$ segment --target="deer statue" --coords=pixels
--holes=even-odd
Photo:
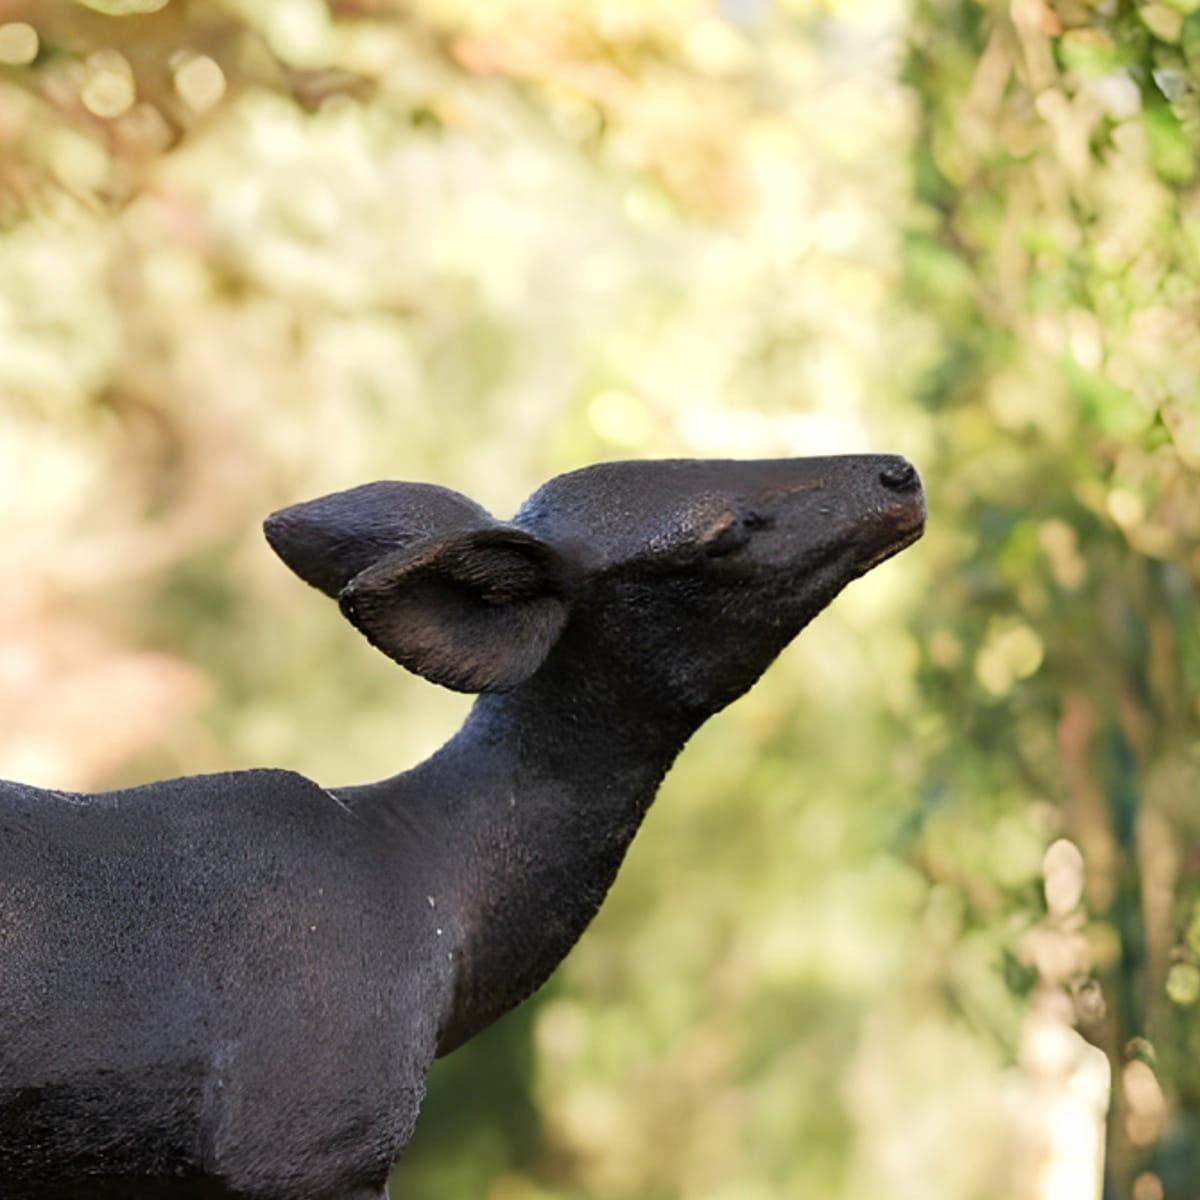
[[[289,770],[250,770],[177,779],[86,796],[0,782],[0,1197],[17,1200],[383,1200],[389,1171],[412,1133],[431,1064],[529,996],[551,973],[594,917],[667,770],[695,729],[750,688],[786,644],[847,584],[922,535],[925,503],[916,471],[897,456],[863,455],[762,461],[640,461],[599,464],[550,479],[505,523],[456,492],[423,483],[377,482],[281,510],[265,522],[269,544],[299,577],[337,600],[345,617],[387,656],[437,684],[480,695],[460,731],[425,763],[380,782],[326,789]]]

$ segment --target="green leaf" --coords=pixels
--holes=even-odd
[[[1145,109],[1142,119],[1150,161],[1154,170],[1164,181],[1176,185],[1186,184],[1194,178],[1196,171],[1196,163],[1190,141],[1182,125],[1169,106],[1158,104]]]
[[[1063,66],[1089,76],[1102,76],[1112,73],[1122,65],[1124,59],[1109,33],[1097,29],[1081,28],[1066,31],[1057,43]]]
[[[1084,420],[1105,435],[1122,438],[1141,432],[1152,417],[1139,406],[1131,393],[1100,374],[1083,368],[1069,353],[1064,353],[1059,361],[1072,393],[1078,399]]]
[[[1182,1006],[1190,1006],[1200,999],[1200,968],[1190,963],[1180,963],[1173,964],[1167,975],[1166,990],[1168,997],[1176,1004]]]

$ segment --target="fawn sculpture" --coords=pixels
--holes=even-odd
[[[461,730],[424,764],[379,783],[326,790],[292,771],[256,770],[176,779],[104,794],[76,795],[0,783],[0,1197],[22,1200],[383,1200],[389,1170],[412,1133],[430,1065],[528,996],[547,978],[595,914],[666,771],[697,726],[748,689],[795,634],[850,581],[921,536],[925,508],[917,472],[896,456],[850,456],[766,461],[649,461],[600,464],[551,479],[505,524],[456,492],[425,484],[379,482],[285,509],[266,520],[267,540],[297,575],[339,601],[343,614],[376,646],[405,667],[447,687],[481,694]]]

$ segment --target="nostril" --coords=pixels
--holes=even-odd
[[[879,479],[884,486],[890,490],[902,492],[915,490],[919,485],[918,475],[914,467],[906,461],[900,460],[880,470]]]

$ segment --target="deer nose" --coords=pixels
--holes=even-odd
[[[916,490],[919,486],[919,479],[915,468],[907,461],[899,459],[881,470],[879,476],[879,481],[890,490],[898,492],[908,492]]]

